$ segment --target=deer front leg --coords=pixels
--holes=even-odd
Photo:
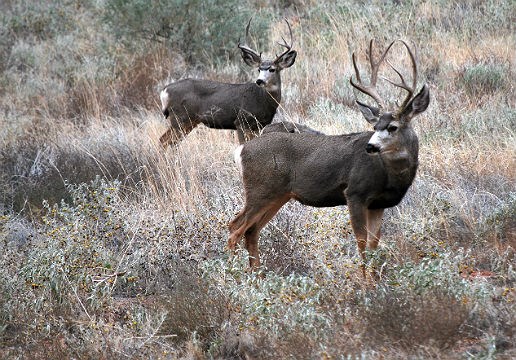
[[[366,248],[372,250],[376,250],[380,239],[381,233],[381,226],[384,209],[367,209],[367,241]],[[375,280],[379,280],[380,276],[376,268],[376,266],[372,266],[371,272],[372,276]]]
[[[257,134],[250,129],[246,127],[237,126],[237,131],[238,139],[240,144],[243,144],[248,141],[254,138]]]
[[[367,248],[372,250],[376,250],[381,236],[381,226],[384,209],[369,209],[367,212]]]
[[[362,264],[361,266],[364,278],[365,278],[366,249],[367,239],[367,214],[368,210],[364,205],[359,202],[352,202],[348,201],[348,207],[350,215],[351,225],[356,238],[359,252],[362,258]]]

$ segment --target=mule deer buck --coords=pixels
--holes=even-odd
[[[245,236],[245,246],[249,253],[249,259],[251,270],[260,266],[258,247],[259,232],[288,200],[294,199],[305,205],[316,207],[348,206],[352,228],[356,238],[359,251],[364,261],[362,268],[365,277],[366,247],[375,250],[380,239],[380,230],[384,209],[395,206],[401,201],[415,177],[418,164],[418,138],[411,125],[412,118],[426,110],[429,104],[429,90],[426,84],[414,97],[417,83],[417,68],[415,56],[406,42],[399,40],[405,47],[410,58],[413,79],[409,86],[401,73],[387,61],[400,78],[399,83],[383,78],[408,93],[399,107],[392,112],[386,111],[385,104],[376,89],[379,68],[395,41],[390,44],[375,62],[373,55],[373,40],[370,41],[368,53],[371,69],[371,79],[367,86],[362,81],[354,53],[352,57],[356,80],[350,79],[351,86],[374,99],[378,106],[372,106],[356,101],[360,110],[368,122],[374,126],[374,131],[370,131],[332,136],[322,134],[274,132],[268,133],[238,147],[234,155],[241,170],[245,196],[245,206],[229,224],[230,235],[227,248],[234,251],[241,238]]]
[[[293,42],[291,26],[285,18],[290,34],[290,44],[282,37],[283,43],[277,43],[286,50],[273,60],[262,59],[261,54],[246,45],[239,42],[238,46],[241,51],[242,58],[247,65],[258,68],[258,77],[255,82],[240,84],[232,84],[206,80],[186,79],[167,85],[160,93],[163,114],[167,119],[170,115],[170,128],[161,136],[160,141],[165,148],[169,145],[179,141],[198,125],[202,123],[206,126],[217,129],[236,129],[238,133],[238,139],[241,144],[245,141],[255,136],[262,127],[271,123],[281,99],[281,83],[280,72],[294,64],[297,52],[292,49]],[[246,43],[249,36],[249,29],[251,21],[250,19],[246,29]]]

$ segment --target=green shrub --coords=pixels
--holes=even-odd
[[[237,40],[245,35],[245,27],[248,21],[257,11],[245,2],[234,0],[226,1],[218,0],[202,1],[198,0],[190,1],[175,0],[171,1],[154,0],[150,1],[140,0],[107,0],[105,6],[104,20],[115,34],[119,38],[128,46],[138,48],[138,42],[155,41],[165,43],[172,48],[181,51],[188,62],[196,64],[209,64],[225,62],[229,58],[233,58],[237,53]],[[258,50],[263,52],[263,45],[269,43],[268,20],[264,17],[257,15],[252,23],[251,33],[258,42]]]
[[[291,274],[287,276],[281,276],[271,272],[267,273],[266,280],[262,279],[262,274],[244,272],[247,266],[244,255],[234,258],[230,258],[229,261],[219,260],[210,261],[203,264],[204,276],[215,289],[222,290],[228,299],[231,307],[240,314],[239,329],[260,329],[276,335],[285,334],[293,329],[299,329],[315,335],[324,327],[328,325],[328,317],[319,311],[319,307],[324,290],[311,278],[295,274]]]
[[[434,259],[426,258],[418,263],[409,262],[400,266],[395,266],[391,273],[387,273],[387,281],[383,283],[373,292],[366,292],[361,300],[363,305],[359,306],[364,315],[366,333],[376,335],[371,338],[386,343],[395,342],[406,348],[414,348],[431,345],[441,348],[447,347],[452,345],[461,338],[469,335],[465,333],[476,307],[487,306],[489,295],[492,290],[488,284],[482,283],[472,284],[460,275],[460,271],[469,261],[469,254],[460,251],[455,255],[446,254]]]
[[[514,234],[516,227],[516,192],[510,192],[505,203],[502,204],[499,208],[492,212],[483,225],[484,237],[488,238],[491,237],[492,239],[508,246],[514,245]],[[513,253],[516,249],[512,249]]]
[[[441,348],[452,345],[463,336],[460,331],[468,319],[471,306],[443,290],[435,289],[419,294],[403,289],[394,288],[387,292],[378,291],[373,295],[364,311],[364,318],[369,341],[390,343],[394,342],[406,348],[413,348],[419,345],[433,345]]]
[[[501,64],[497,64],[479,63],[464,69],[461,75],[461,82],[468,95],[474,97],[478,97],[487,94],[492,94],[505,88],[508,83],[510,77],[510,73],[508,67]]]
[[[41,288],[46,297],[42,305],[48,300],[57,304],[73,304],[78,301],[81,305],[96,308],[110,298],[117,280],[126,272],[119,268],[117,254],[127,236],[124,232],[123,221],[114,202],[118,192],[118,182],[106,183],[98,178],[89,184],[67,185],[72,199],[71,206],[63,202],[59,205],[50,206],[45,203],[47,213],[43,218],[44,225],[40,230],[43,238],[34,245],[32,250],[28,255],[28,261],[21,270],[26,283],[35,289]]]
[[[192,334],[196,334],[197,338],[201,345],[208,347],[219,340],[218,337],[225,322],[229,315],[228,301],[221,292],[210,289],[209,283],[198,275],[196,270],[186,264],[172,263],[172,266],[176,266],[173,276],[174,288],[169,295],[163,296],[162,301],[163,306],[167,313],[166,317],[160,328],[160,334],[175,334],[174,341],[179,344],[186,342],[191,338]]]
[[[44,1],[31,1],[27,2],[16,2],[4,13],[3,20],[7,33],[12,36],[21,37],[35,37],[39,39],[47,39],[64,32],[72,31],[74,27],[74,19],[75,13],[71,10],[74,9],[73,5],[60,2]]]

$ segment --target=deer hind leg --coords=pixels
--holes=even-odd
[[[176,118],[175,116],[171,116],[170,119],[171,126],[160,138],[161,145],[165,148],[169,145],[177,144],[180,141],[199,124],[199,121],[193,120],[187,117],[184,121],[183,118]]]
[[[237,244],[242,237],[245,237],[245,245],[249,255],[249,261],[250,267],[253,271],[260,266],[258,243],[259,234],[261,230],[274,216],[284,204],[288,201],[289,197],[284,197],[268,203],[262,206],[245,207],[229,225],[230,233],[228,244],[228,248],[234,252]]]
[[[289,197],[279,199],[273,203],[268,208],[261,217],[256,224],[245,232],[245,244],[247,251],[248,249],[250,268],[253,269],[257,269],[260,265],[259,251],[258,248],[259,233],[268,222],[276,215],[279,210],[289,199]]]
[[[252,268],[256,267],[259,262],[257,240],[261,229],[257,225],[267,212],[267,207],[246,207],[236,216],[236,218],[230,222],[229,227],[230,233],[227,248],[234,254],[236,250],[236,246],[244,235],[245,236],[246,242],[246,249],[248,250],[250,258],[250,267]]]
[[[247,207],[244,207],[237,215],[228,225],[230,233],[229,239],[226,247],[234,253],[236,249],[238,243],[242,237],[246,229],[245,226],[245,221],[246,217]]]

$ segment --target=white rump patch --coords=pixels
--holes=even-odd
[[[164,111],[168,108],[169,102],[169,95],[167,91],[167,88],[166,88],[162,90],[160,94],[160,98],[162,106],[162,111]]]
[[[238,169],[239,169],[240,173],[242,173],[242,162],[241,153],[244,145],[241,145],[237,147],[234,152],[234,160],[236,164]]]

